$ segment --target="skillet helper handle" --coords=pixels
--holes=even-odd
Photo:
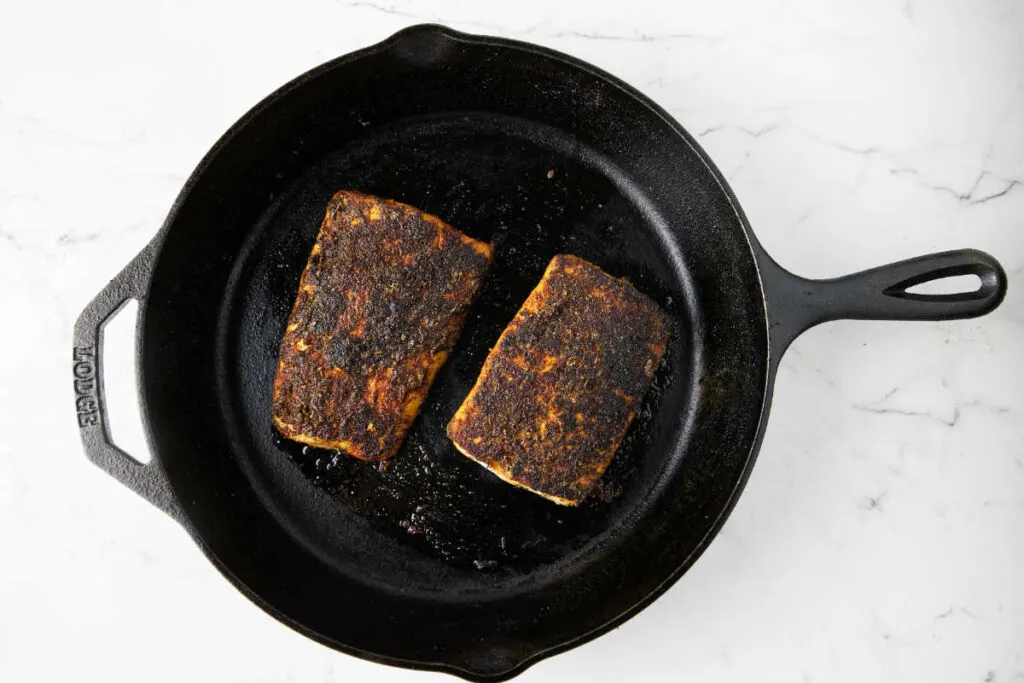
[[[115,445],[110,438],[103,386],[103,327],[107,321],[132,299],[142,302],[148,286],[155,250],[154,244],[150,243],[88,304],[79,317],[74,327],[72,362],[74,393],[77,419],[84,448],[91,461],[119,481],[168,514],[173,514],[175,502],[168,483],[159,464],[154,460],[147,464],[141,464]]]
[[[987,253],[970,248],[917,257],[838,278],[825,280],[810,280],[793,275],[769,259],[763,265],[773,346],[779,356],[794,338],[807,329],[820,323],[842,319],[885,320],[948,320],[978,317],[994,310],[1003,300],[1007,287],[1007,277],[999,262]],[[982,285],[975,291],[944,294],[911,293],[906,290],[918,285],[950,277],[974,274],[980,278]]]

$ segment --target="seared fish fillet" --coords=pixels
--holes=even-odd
[[[614,278],[587,261],[568,255],[554,256],[543,277],[493,347],[475,385],[447,427],[448,436],[460,451],[508,482],[562,505],[575,506],[584,498],[607,468],[637,411],[664,354],[669,334],[666,315],[656,304],[624,280]]]
[[[389,459],[398,450],[435,376],[458,337],[468,309],[478,293],[492,257],[492,245],[473,240],[436,217],[404,204],[343,190],[333,196],[299,284],[299,289],[281,345],[273,390],[273,423],[284,437],[317,447],[341,450],[362,460],[379,461]]]

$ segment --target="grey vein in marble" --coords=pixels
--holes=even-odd
[[[588,40],[648,43],[652,42],[697,40],[717,43],[724,39],[725,35],[707,35],[683,32],[671,33],[646,33],[638,31],[628,34],[623,34],[581,31],[576,29],[550,30],[541,30],[539,25],[520,29],[520,35],[556,39],[572,38]],[[429,23],[445,24],[445,19],[439,16],[418,14],[400,9],[392,5],[384,5],[363,0],[340,3],[346,7],[370,9],[381,13]],[[460,21],[459,24],[501,33],[507,32],[507,27],[499,25],[474,21]]]

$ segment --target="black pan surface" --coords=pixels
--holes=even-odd
[[[286,456],[343,502],[337,514],[353,514],[389,538],[446,561],[446,565],[488,571],[510,580],[569,556],[616,522],[623,509],[615,500],[633,498],[637,487],[648,487],[665,463],[643,458],[653,444],[668,437],[657,417],[663,399],[683,407],[692,394],[693,342],[682,283],[665,260],[657,231],[647,227],[641,191],[592,153],[572,149],[572,140],[547,127],[494,115],[452,113],[383,126],[317,163],[268,209],[237,262],[224,317],[224,361],[230,370],[222,395],[241,399],[236,409],[253,447],[246,452],[260,455],[250,474],[284,516],[298,517],[309,496],[306,485],[278,486],[299,476]],[[357,187],[429,208],[473,235],[495,243],[496,262],[452,359],[440,374],[424,411],[398,457],[378,467],[339,454],[311,449],[277,437],[267,418],[279,342],[327,200],[339,187]],[[567,252],[578,254],[630,279],[670,308],[676,321],[674,353],[662,372],[638,424],[597,492],[579,509],[566,509],[510,486],[455,451],[444,429],[471,387],[489,349],[538,280],[552,255]],[[327,521],[326,533],[345,522],[338,518]],[[325,542],[323,548],[344,551],[344,545]],[[436,585],[428,574],[425,592]]]
[[[158,238],[86,310],[76,329],[76,380],[86,380],[78,405],[84,441],[92,459],[179,520],[229,579],[273,616],[332,647],[375,660],[494,681],[513,676],[534,661],[598,635],[641,609],[692,564],[725,519],[749,472],[763,428],[775,363],[790,338],[811,324],[836,317],[964,317],[992,310],[1005,292],[1005,279],[994,260],[976,251],[941,255],[826,283],[811,283],[784,272],[762,253],[726,185],[694,141],[661,110],[623,83],[572,58],[527,44],[470,36],[427,25],[405,30],[384,43],[324,65],[276,92],[235,125],[205,158],[182,192]],[[472,236],[495,243],[495,266],[402,451],[384,467],[283,441],[271,428],[270,394],[278,347],[301,273],[330,195],[342,187],[392,198],[434,213]],[[578,508],[563,508],[505,484],[455,451],[443,432],[501,331],[556,253],[574,253],[632,282],[668,310],[674,323],[670,350],[640,415],[597,491]],[[102,322],[128,297],[144,301],[138,334],[141,401],[155,462],[140,467],[108,443],[96,349]],[[975,298],[913,301],[883,288],[933,278],[939,272],[978,272],[986,283]]]

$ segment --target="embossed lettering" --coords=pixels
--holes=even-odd
[[[78,416],[78,421],[80,428],[99,424],[98,400],[95,394],[96,388],[95,374],[96,370],[94,348],[89,346],[87,347],[75,347],[73,351],[73,366],[74,388],[76,395],[76,405]]]
[[[95,399],[91,396],[86,395],[84,396],[79,396],[76,400],[76,405],[80,413],[81,412],[96,412],[96,406]]]

